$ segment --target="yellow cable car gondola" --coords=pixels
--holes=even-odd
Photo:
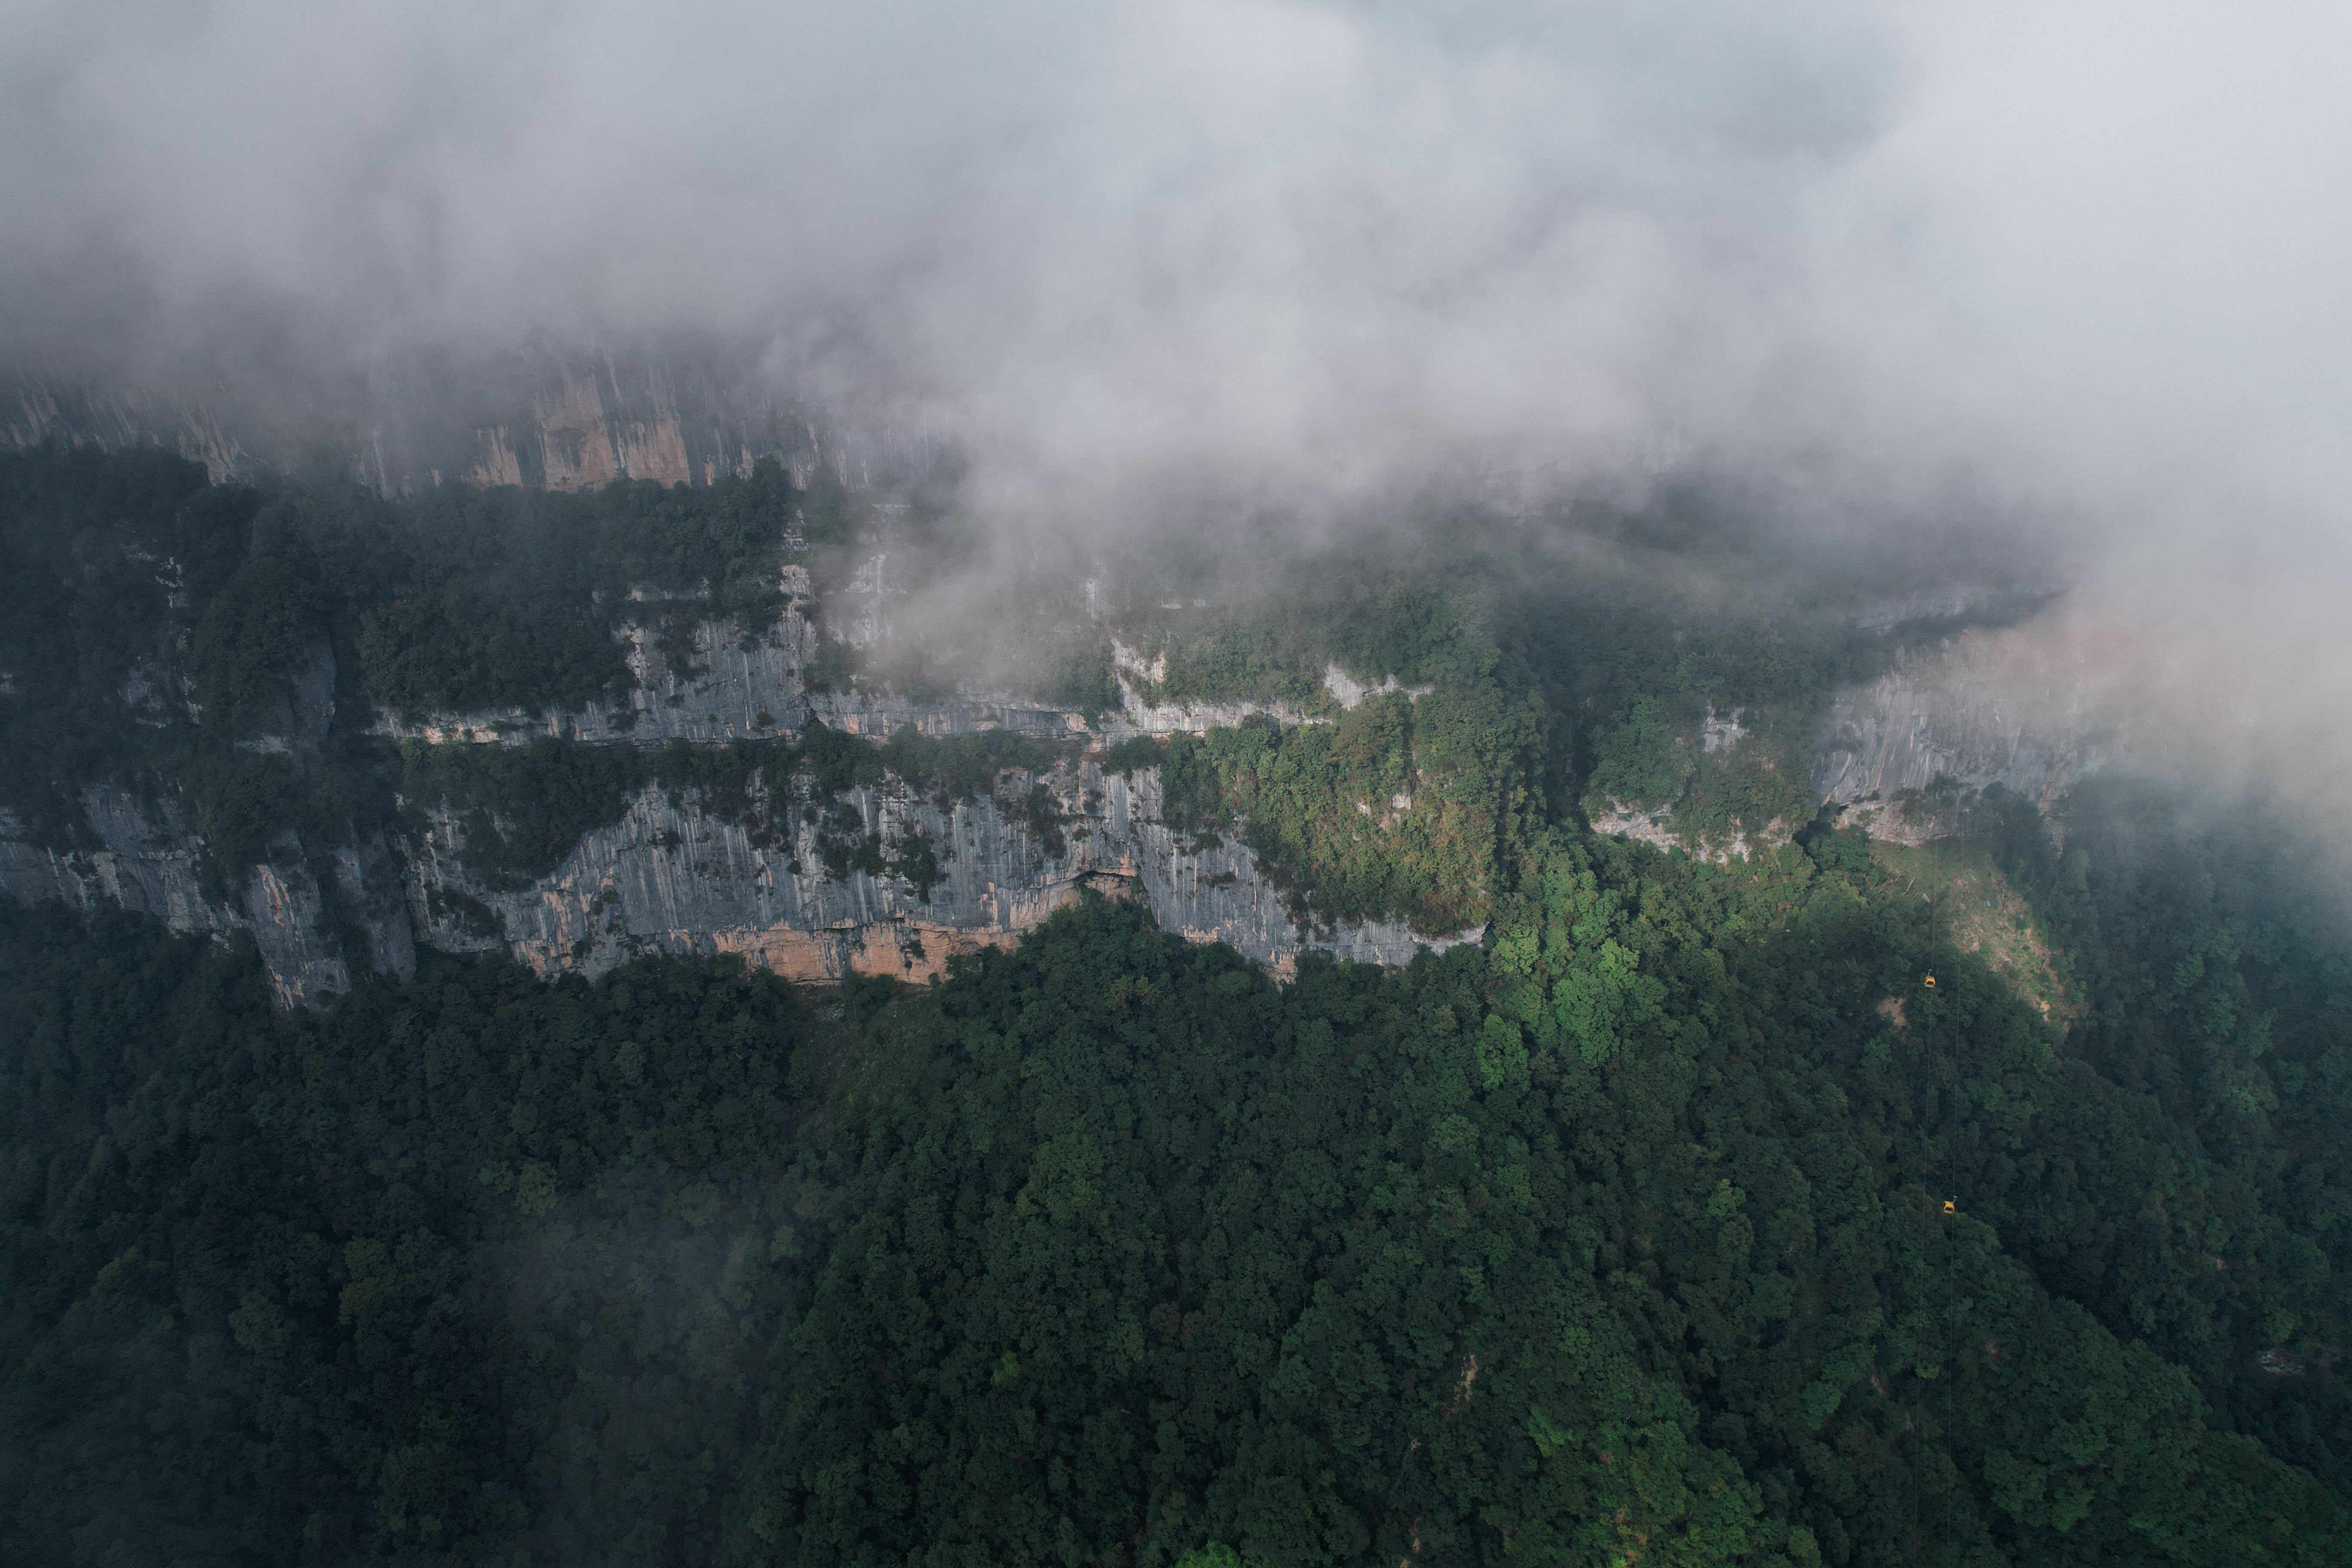
[[[1948,1215],[1957,1214],[1957,1204],[1956,1196],[1946,1200],[1943,1205],[1943,1212]]]
[[[1926,988],[1932,989],[1936,988],[1937,983],[1935,975],[1929,974],[1925,976],[1924,983]]]

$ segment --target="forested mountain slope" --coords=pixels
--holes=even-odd
[[[454,490],[399,503],[362,492],[215,486],[175,458],[42,451],[0,456],[9,602],[1,616],[0,891],[147,910],[179,929],[253,933],[282,1005],[319,1005],[368,970],[404,973],[417,945],[508,949],[540,969],[599,973],[637,953],[739,952],[794,978],[936,974],[947,953],[1011,939],[1094,879],[1137,887],[1165,921],[1284,966],[1308,942],[1364,958],[1402,961],[1420,941],[1468,940],[1485,919],[1495,849],[1528,796],[1544,739],[1521,694],[1493,679],[1494,650],[1423,594],[1321,605],[1319,637],[1267,653],[1265,621],[1113,624],[1055,575],[982,607],[958,647],[890,631],[901,591],[883,561],[957,563],[952,533],[770,466],[697,489],[624,483],[587,495]],[[1218,732],[1167,819],[1151,754],[1104,752],[1126,739]],[[1341,733],[1339,753],[1294,739],[1274,777],[1249,766],[1278,742],[1240,736],[1241,721]],[[1360,800],[1370,858],[1307,843]],[[1113,674],[1124,628],[1160,672],[1139,689]],[[1370,692],[1348,687],[1341,658],[1367,676]]]
[[[1866,802],[1882,831],[1939,829],[1990,783],[2048,795],[2081,771],[2079,752],[2021,743],[1966,661],[1952,665],[1948,733],[1907,695],[1956,648],[1948,603],[1867,630],[1854,584],[1803,589],[1727,529],[1662,528],[1550,563],[1509,517],[1454,519],[1427,542],[1253,563],[1237,595],[1162,599],[1181,570],[1146,560],[1003,575],[971,567],[972,534],[920,487],[889,503],[771,465],[696,488],[625,481],[578,495],[446,488],[398,501],[352,488],[216,485],[177,458],[38,449],[0,458],[0,892],[148,910],[177,929],[253,935],[281,1005],[320,1005],[367,971],[407,973],[417,946],[509,952],[540,971],[597,973],[643,952],[739,952],[791,978],[936,975],[948,954],[1008,942],[1088,885],[1132,889],[1168,928],[1226,942],[1283,971],[1307,947],[1383,963],[1476,936],[1490,916],[1498,868],[1535,817],[1584,807],[1596,826],[1719,856],[1784,840],[1827,793]]]
[[[2107,946],[2104,1025],[2172,1034],[2142,1071],[2202,1090],[2179,1101],[2113,1077],[1958,952],[1843,833],[1720,869],[1639,847],[1549,837],[1533,847],[1491,942],[1386,971],[1312,963],[1279,988],[1230,951],[1162,937],[1133,906],[1091,902],[927,990],[862,981],[815,1006],[756,971],[657,960],[551,988],[502,960],[425,959],[412,982],[360,994],[320,1020],[272,1014],[253,967],[120,916],[86,927],[53,910],[6,917],[7,1543],[10,1561],[549,1557],[556,1560],[1471,1562],[2337,1562],[2347,1548],[2339,1126],[2346,1047],[2242,956],[2209,978],[2273,1010],[2271,1051],[2215,1057],[2210,1001],[2133,1005],[2131,963],[2168,964],[2173,941],[2226,946],[2231,917]],[[2152,892],[2128,872],[2073,886],[2093,920]]]
[[[2338,1563],[2352,1546],[2352,1410],[2345,1385],[2352,1064],[2344,909],[2288,829],[2085,773],[2096,747],[1910,711],[1906,691],[1970,689],[1951,619],[1868,625],[1862,584],[1790,584],[1727,531],[1640,529],[1553,572],[1505,520],[1360,563],[1308,562],[1255,599],[1038,576],[1019,616],[910,626],[877,556],[955,565],[952,521],[767,468],[699,488],[369,494],[215,485],[175,459],[39,452],[0,458],[0,1556],[10,1562],[1360,1563]],[[1869,776],[1874,840],[1815,792],[1830,756]]]

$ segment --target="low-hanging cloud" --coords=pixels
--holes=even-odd
[[[1108,516],[1187,474],[1292,500],[1360,495],[1443,461],[1569,476],[1687,466],[1759,476],[1865,537],[1960,498],[2042,528],[2082,574],[2075,616],[2238,649],[2231,681],[2344,688],[2318,585],[2347,565],[2352,413],[2352,122],[2338,107],[2352,14],[2324,4],[1640,4],[1279,3],[913,5],[177,4],[92,7],[18,0],[0,69],[0,320],[16,352],[135,373],[222,363],[347,368],[405,348],[682,331],[766,344],[779,371],[946,431],[971,454],[974,504],[1002,512]]]
[[[1168,462],[1313,464],[1337,478],[1449,445],[1569,460],[1612,451],[1775,448],[1901,467],[1978,461],[2007,481],[2214,483],[2173,470],[2225,448],[2267,489],[2308,483],[2343,419],[2348,130],[2328,79],[2352,23],[2326,5],[1321,5],[1240,0],[1142,7],[1036,0],[979,11],[900,2],[875,5],[197,5],[10,6],[5,239],[11,327],[20,347],[55,327],[117,349],[199,347],[272,316],[352,355],[396,344],[679,327],[772,335],[1048,472]]]

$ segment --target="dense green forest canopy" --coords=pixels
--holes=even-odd
[[[2245,836],[2146,844],[2140,801],[2095,810],[2061,858],[2021,831],[2016,864],[2081,958],[2092,1021],[2063,1035],[1939,935],[1937,918],[1842,830],[1732,869],[1553,831],[1529,838],[1488,942],[1389,972],[1311,962],[1282,987],[1227,951],[1164,938],[1132,907],[1094,903],[931,990],[864,982],[813,997],[727,963],[654,963],[551,987],[501,961],[436,959],[318,1019],[271,1015],[252,965],[126,918],[0,917],[0,1331],[5,1332],[0,1541],[11,1562],[309,1560],[957,1562],[2339,1563],[2351,1542],[2352,1425],[2336,1363],[2345,1334],[2347,978],[2336,928]]]

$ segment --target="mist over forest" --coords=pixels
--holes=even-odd
[[[531,4],[12,3],[0,12],[0,1562],[34,1564],[735,1563],[1223,1568],[1486,1564],[2335,1564],[2352,1559],[2352,731],[2345,729],[2352,144],[2337,79],[2352,19],[2322,5],[1434,4],[1192,0],[1153,7]]]

